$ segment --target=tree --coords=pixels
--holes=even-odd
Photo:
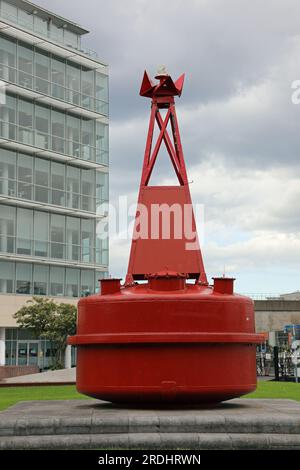
[[[51,299],[37,296],[33,296],[32,300],[28,300],[25,305],[14,314],[14,318],[16,318],[19,327],[32,330],[36,337],[41,337],[52,341],[56,347],[56,353],[53,368],[63,368],[65,350],[67,345],[67,336],[75,334],[76,330],[76,323],[77,311],[76,306],[65,303],[58,303]]]

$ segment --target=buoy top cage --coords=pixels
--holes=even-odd
[[[192,238],[187,237],[184,230],[180,239],[176,238],[174,234],[167,239],[164,238],[160,227],[159,236],[154,239],[150,237],[133,239],[131,249],[125,285],[132,285],[134,281],[144,279],[149,273],[162,272],[166,269],[170,272],[183,273],[191,279],[196,279],[201,285],[208,285],[197,234],[182,146],[175,106],[174,96],[181,96],[184,82],[184,73],[175,82],[163,67],[156,76],[158,83],[153,82],[145,70],[140,92],[140,96],[151,98],[151,110],[138,199],[138,207],[142,206],[146,208],[148,214],[147,227],[151,227],[151,211],[153,206],[165,204],[169,207],[179,206],[183,214],[187,206],[191,208],[190,218]],[[150,186],[150,179],[163,141],[169,156],[178,181],[178,185],[166,186]],[[141,229],[138,210],[135,222],[134,233]],[[155,125],[157,125],[159,133],[155,143],[153,138]],[[186,249],[187,244],[192,244],[196,247],[190,251]],[[166,109],[164,118],[161,113],[162,109]]]

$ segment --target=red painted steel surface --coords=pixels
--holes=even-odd
[[[166,204],[170,207],[175,204],[181,206],[183,218],[184,206],[191,205],[191,199],[181,140],[175,107],[174,96],[180,96],[183,88],[184,74],[175,83],[168,74],[155,76],[159,81],[158,85],[153,83],[145,71],[140,93],[141,96],[151,98],[151,110],[138,199],[138,204],[146,206],[148,213],[148,219],[144,226],[150,232],[152,228],[151,219],[151,208],[155,204]],[[146,274],[166,269],[187,272],[190,278],[196,279],[202,284],[207,285],[207,279],[199,246],[194,216],[192,211],[191,218],[191,230],[195,235],[188,239],[183,229],[183,236],[178,239],[172,230],[170,238],[164,240],[161,225],[157,237],[137,238],[133,237],[126,280],[126,284],[130,285],[135,280],[142,280]],[[178,180],[178,186],[151,186],[149,182],[162,142],[164,142]],[[197,242],[198,250],[189,250],[185,247],[187,242]],[[137,212],[134,234],[141,231],[139,216],[139,211]],[[153,140],[155,123],[160,130],[155,146]],[[164,118],[161,113],[162,109],[167,111]],[[167,126],[170,125],[171,139]]]
[[[197,403],[215,403],[240,396],[256,389],[256,345],[264,340],[263,336],[255,333],[253,300],[233,293],[234,278],[214,278],[214,286],[208,286],[200,249],[193,251],[185,251],[185,240],[164,240],[160,237],[156,240],[133,240],[125,286],[120,286],[120,279],[108,279],[101,281],[101,294],[83,298],[79,301],[77,335],[69,338],[69,344],[77,345],[77,388],[79,392],[97,398],[114,402]],[[174,106],[174,96],[181,94],[184,75],[175,82],[167,75],[158,75],[159,85],[154,85],[145,72],[140,94],[152,98],[152,109],[139,196],[139,200],[149,205],[154,201],[172,204],[175,200],[180,203],[191,202]],[[151,157],[152,136],[155,119],[163,130],[159,139],[166,143],[180,184],[176,187],[151,187],[147,185],[159,148],[158,144]],[[174,147],[159,115],[159,108],[166,106],[172,116]],[[145,283],[137,284],[136,279],[145,279]],[[195,278],[193,284],[187,278]]]
[[[79,303],[77,336],[70,338],[70,343],[78,345],[77,360],[77,387],[80,392],[101,399],[118,402],[174,402],[191,403],[218,402],[250,392],[256,388],[256,344],[262,341],[261,335],[254,334],[254,316],[252,300],[242,296],[216,293],[212,287],[186,283],[184,277],[174,278],[170,277],[155,279],[167,285],[158,287],[142,284],[131,287],[121,287],[120,292],[109,295],[96,295],[81,299]],[[170,285],[175,280],[184,281],[183,288],[177,284]]]

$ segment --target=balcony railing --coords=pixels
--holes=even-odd
[[[0,253],[20,255],[52,260],[95,265],[108,265],[108,249],[102,249],[98,246],[84,246],[84,241],[81,245],[64,243],[56,241],[47,241],[35,239],[23,238],[5,235],[0,235]]]
[[[21,27],[26,29],[31,32],[37,33],[39,35],[55,42],[64,46],[75,50],[94,59],[98,58],[97,52],[89,48],[82,48],[80,44],[80,39],[76,45],[74,41],[74,43],[70,44],[70,41],[66,40],[57,34],[52,30],[47,27],[41,28],[39,24],[37,24],[33,21],[24,21],[24,19],[19,18],[18,15],[13,15],[6,11],[2,7],[1,16],[11,22]]]
[[[249,297],[254,300],[282,300],[279,293],[241,293],[241,295],[244,295]]]
[[[4,80],[31,90],[71,104],[77,106],[99,113],[105,116],[108,116],[108,102],[102,100],[81,92],[80,90],[70,88],[58,83],[28,73],[2,63],[0,63],[0,79]]]
[[[0,137],[27,145],[34,146],[46,150],[80,159],[91,162],[95,162],[104,165],[108,165],[108,151],[86,144],[54,135],[49,133],[45,133],[31,128],[0,120]]]
[[[38,204],[49,204],[63,208],[95,213],[100,217],[103,215],[102,205],[107,202],[107,198],[99,199],[98,197],[87,194],[45,186],[26,181],[3,177],[0,177],[0,195],[3,195],[24,200],[33,201]]]

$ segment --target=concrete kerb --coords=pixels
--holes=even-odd
[[[220,433],[208,434],[186,433],[151,433],[147,434],[133,433],[128,434],[109,434],[93,435],[85,434],[81,435],[41,436],[16,436],[3,438],[0,442],[0,450],[35,449],[136,449],[141,449],[145,450],[152,449],[215,450],[237,450],[241,449],[246,450],[251,450],[300,449],[300,435],[269,434],[232,434]]]
[[[88,400],[44,401],[21,402],[0,414],[0,449],[80,449],[84,448],[155,449],[300,449],[300,403],[290,400],[266,400],[236,399],[212,409],[196,408],[142,409],[117,406],[104,402]]]
[[[1,416],[0,427],[0,436],[19,436],[80,434],[147,433],[158,432],[162,434],[183,433],[230,433],[249,434],[253,433],[280,434],[300,434],[300,418],[295,416],[269,417],[268,418],[257,415],[250,417],[219,417],[197,416],[190,419],[169,416],[159,417],[151,417],[147,416],[135,417],[124,416],[116,417],[54,417],[50,418],[26,417],[15,419]]]

